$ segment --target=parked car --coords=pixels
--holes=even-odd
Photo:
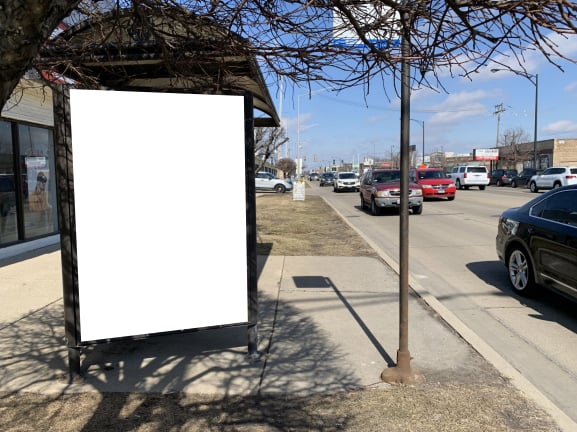
[[[512,185],[512,180],[518,173],[518,171],[514,169],[496,169],[491,172],[490,180],[489,184],[494,184],[498,186]]]
[[[326,185],[333,185],[334,179],[334,174],[331,172],[324,172],[326,173],[322,173],[320,177],[320,186],[322,187]]]
[[[455,200],[456,188],[452,179],[448,178],[443,170],[438,168],[415,168],[410,170],[409,176],[410,181],[419,184],[422,188],[424,199],[435,198],[446,198],[450,201]]]
[[[274,191],[278,193],[284,193],[293,189],[293,186],[291,182],[287,180],[276,178],[272,173],[266,172],[258,172],[255,177],[255,186],[256,190],[265,191]]]
[[[339,172],[334,176],[333,187],[334,192],[349,191],[359,191],[360,183],[359,179],[354,172]]]
[[[376,216],[381,214],[383,209],[390,208],[399,208],[401,195],[400,190],[400,183],[401,173],[399,169],[375,169],[366,171],[361,178],[360,183],[360,200],[362,209],[370,209],[372,215]],[[409,195],[408,203],[412,213],[417,215],[422,213],[423,203],[423,194],[421,186],[410,181],[409,186]]]
[[[510,282],[514,290],[520,294],[532,294],[542,287],[554,290],[577,301],[577,184],[552,190],[530,201],[521,207],[509,209],[503,212],[499,219],[496,241],[497,255],[507,268]]]
[[[463,165],[461,166],[457,166],[452,169],[450,177],[454,182],[457,189],[469,189],[470,186],[477,186],[480,190],[484,190],[487,185],[489,184],[490,178],[489,174],[485,166],[473,165]]]
[[[529,187],[531,191],[535,193],[542,189],[553,189],[555,188],[573,184],[577,184],[577,166],[561,167],[557,166],[548,168],[540,174],[537,174],[531,177],[529,181]]]
[[[320,175],[318,173],[314,172],[312,173],[310,173],[308,179],[309,177],[309,181],[318,181],[320,179]]]
[[[533,168],[525,168],[522,172],[515,176],[511,180],[511,187],[515,188],[518,187],[527,187],[532,176],[537,174],[541,174],[542,172],[541,170],[537,170]]]

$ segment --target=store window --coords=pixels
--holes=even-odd
[[[18,239],[17,215],[16,210],[16,185],[14,171],[14,160],[12,138],[11,123],[0,120],[0,245],[17,241]]]
[[[51,129],[42,128],[19,124],[18,131],[22,192],[23,210],[24,238],[28,239],[56,232],[58,228],[57,223],[57,209],[55,175],[55,161],[53,137]]]

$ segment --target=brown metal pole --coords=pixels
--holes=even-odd
[[[409,169],[410,111],[410,65],[407,59],[409,55],[409,40],[404,34],[401,43],[401,47],[403,58],[401,68],[401,131],[400,138],[401,176],[400,185],[401,197],[400,201],[399,266],[399,348],[397,352],[397,365],[382,372],[381,379],[386,382],[390,382],[412,384],[422,381],[422,376],[411,368],[410,361],[411,357],[408,346],[408,307],[409,291],[408,274],[409,226]],[[406,12],[403,18],[407,22]]]

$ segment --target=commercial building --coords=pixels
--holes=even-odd
[[[54,121],[52,105],[52,94],[50,88],[33,79],[23,79],[2,111],[0,117],[0,258],[9,246],[21,250],[25,249],[15,247],[32,241],[44,239],[36,244],[56,243],[58,239],[57,189],[55,181],[55,151],[53,135]]]
[[[454,166],[472,163],[479,164],[483,164],[490,170],[499,168],[506,169],[515,169],[520,172],[525,168],[530,168],[534,167],[534,161],[537,160],[537,169],[545,169],[552,166],[562,166],[577,165],[577,138],[554,138],[552,139],[516,144],[494,148],[492,148],[498,150],[498,157],[494,160],[479,160],[474,157],[474,153],[457,155],[445,152],[435,152],[430,154],[430,167],[441,167],[448,170]]]

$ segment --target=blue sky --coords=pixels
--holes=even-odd
[[[400,104],[393,91],[389,92],[390,102],[382,89],[373,84],[370,94],[364,97],[362,88],[345,90],[339,93],[314,87],[310,99],[306,88],[286,87],[282,101],[275,86],[270,90],[289,137],[288,157],[297,158],[297,141],[301,144],[300,154],[306,156],[305,169],[312,169],[334,159],[355,162],[366,157],[384,157],[399,151],[400,135]],[[411,121],[410,144],[416,145],[418,153],[422,154],[422,121],[425,129],[425,154],[435,151],[470,153],[476,148],[488,148],[496,146],[498,121],[496,106],[501,104],[505,111],[500,114],[499,135],[508,129],[523,129],[532,142],[534,125],[535,86],[528,78],[504,71],[493,73],[489,69],[501,67],[497,65],[489,65],[486,69],[475,75],[473,80],[443,74],[441,81],[446,90],[440,89],[436,92],[429,89],[413,91],[411,99],[411,118],[419,121]],[[528,74],[538,74],[538,139],[563,138],[577,138],[577,65],[562,61],[563,71],[548,63],[542,55],[531,51],[524,51],[524,64]],[[566,39],[553,35],[561,51],[571,58],[577,58],[577,35]],[[282,152],[281,157],[288,155],[286,145]],[[500,62],[506,64],[510,61],[501,57]],[[387,78],[392,89],[392,78]]]

